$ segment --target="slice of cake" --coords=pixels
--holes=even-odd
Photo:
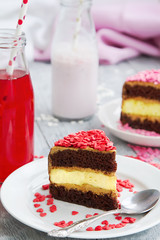
[[[146,71],[141,72],[134,76],[128,78],[123,86],[122,96],[122,100],[121,115],[120,119],[123,125],[127,123],[131,127],[137,129],[142,129],[155,132],[160,134],[160,70],[152,70]]]
[[[83,205],[88,207],[106,210],[116,209],[118,207],[116,185],[116,178],[115,173],[117,168],[117,164],[115,160],[116,150],[111,141],[106,137],[104,132],[100,130],[92,130],[85,132],[84,130],[74,134],[71,134],[56,142],[54,147],[50,151],[48,159],[49,161],[49,170],[50,188],[50,192],[56,200],[57,199],[77,204]]]

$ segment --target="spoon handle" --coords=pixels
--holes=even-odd
[[[62,229],[58,229],[58,230],[53,229],[52,231],[48,232],[49,237],[50,236],[59,237],[65,237],[69,235],[73,232],[77,231],[85,227],[86,227],[93,222],[97,220],[98,220],[98,219],[111,214],[119,213],[121,212],[120,209],[115,209],[117,210],[111,210],[101,214],[85,219],[83,219],[74,223],[71,225]]]

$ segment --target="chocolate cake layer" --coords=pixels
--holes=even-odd
[[[151,87],[153,86],[137,85],[133,85],[133,86],[130,84],[125,83],[123,89],[123,98],[125,99],[135,97],[143,97],[147,99],[152,99],[160,101],[160,90],[159,88]]]
[[[57,167],[73,167],[90,168],[96,170],[100,170],[106,173],[113,172],[117,171],[117,164],[115,160],[115,156],[116,152],[114,151],[108,152],[110,153],[106,153],[95,151],[91,151],[79,149],[77,150],[72,150],[66,149],[68,150],[58,151],[53,154],[50,152],[49,156],[51,163],[52,166]]]
[[[125,114],[121,112],[121,116],[120,119],[123,125],[127,123],[132,127],[136,129],[144,129],[149,131],[153,131],[159,133],[160,133],[160,122],[156,120],[154,122],[147,119],[146,119],[143,121],[139,120],[141,119],[139,118],[132,120],[131,117],[126,114]]]
[[[55,199],[67,201],[68,202],[86,206],[87,207],[100,209],[108,211],[109,210],[116,209],[118,208],[118,204],[116,199],[116,195],[114,198],[111,194],[97,195],[90,191],[86,192],[79,191],[75,189],[71,189],[67,190],[65,187],[61,186],[55,186],[54,184],[50,184],[50,192]]]

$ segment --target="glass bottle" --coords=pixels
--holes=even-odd
[[[61,119],[71,120],[86,119],[92,116],[96,110],[96,102],[98,71],[98,54],[96,41],[95,28],[90,12],[92,1],[90,0],[61,0],[61,8],[57,22],[53,41],[51,58],[52,72],[52,111],[55,116]]]
[[[24,53],[25,49],[26,41],[25,34],[23,33],[19,36],[15,38],[15,30],[7,29],[0,29],[0,182],[3,182],[8,175],[16,169],[25,164],[33,160],[33,142],[34,120],[34,100],[33,89],[29,72],[26,62]],[[8,63],[10,58],[11,51],[16,48],[17,53],[14,60],[14,70],[12,76],[8,75],[7,70]]]

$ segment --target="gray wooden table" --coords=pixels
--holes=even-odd
[[[50,148],[55,140],[60,138],[72,132],[76,132],[80,130],[99,129],[103,129],[109,138],[113,141],[117,148],[117,154],[122,155],[134,155],[134,152],[126,145],[128,144],[112,135],[103,127],[96,114],[93,118],[87,121],[71,122],[60,122],[56,119],[52,117],[51,104],[51,68],[50,63],[45,63],[35,62],[30,65],[30,70],[34,88],[35,96],[35,155],[42,155],[47,156]],[[106,102],[116,98],[121,97],[121,91],[123,83],[127,76],[131,75],[141,70],[147,69],[160,68],[160,59],[156,59],[142,56],[138,58],[110,66],[100,66],[98,90],[98,106]],[[44,233],[33,229],[23,224],[15,219],[5,210],[0,201],[0,240],[14,240],[12,239],[21,240],[40,240],[44,239],[47,240],[52,239]],[[160,240],[160,224],[150,229],[133,235],[113,239],[126,240]]]

